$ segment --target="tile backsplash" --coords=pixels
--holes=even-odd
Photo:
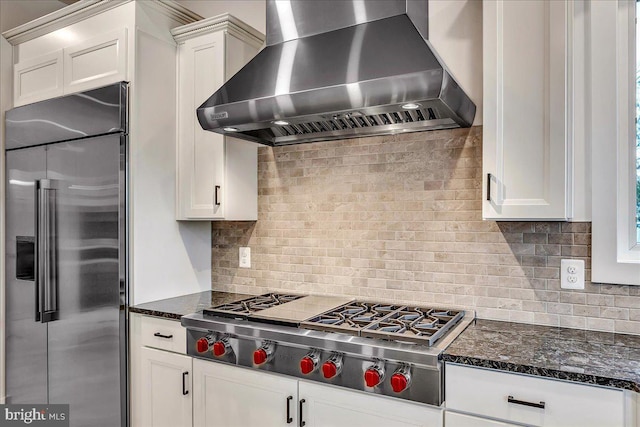
[[[473,309],[480,318],[640,334],[640,287],[590,284],[591,223],[483,221],[481,211],[482,127],[315,143],[273,148],[260,147],[258,160],[259,218],[257,222],[212,222],[212,289],[256,294],[271,291],[286,291],[353,296],[357,298]],[[583,291],[560,290],[559,269],[561,257],[585,259],[587,282]],[[238,268],[239,246],[251,246],[252,269]]]

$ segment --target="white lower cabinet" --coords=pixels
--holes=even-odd
[[[445,426],[448,427],[516,427],[516,425],[504,422],[463,414],[447,411],[445,414]]]
[[[194,427],[244,427],[285,426],[324,427],[340,426],[359,427],[438,427],[443,425],[442,409],[315,383],[300,381],[282,376],[218,363],[194,359],[193,365],[194,375]]]
[[[146,427],[192,427],[192,357],[144,347],[141,350],[142,389],[140,407],[140,425]]]
[[[194,373],[194,427],[208,427],[297,426],[297,393],[297,380],[219,363],[193,359]]]
[[[449,410],[521,424],[549,427],[621,427],[631,425],[629,402],[623,390],[581,384],[564,381],[496,371],[447,363],[445,370],[445,401],[447,412],[445,419],[446,426],[485,425],[492,426],[491,421],[482,419],[476,424],[449,412]]]
[[[305,427],[347,426],[353,427],[434,427],[443,425],[441,409],[390,398],[361,393],[315,383],[300,381],[298,389],[301,412],[301,417]]]

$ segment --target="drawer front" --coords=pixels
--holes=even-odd
[[[186,354],[186,331],[177,320],[172,320],[143,316],[141,319],[141,340],[143,346],[151,347],[179,353]]]
[[[447,409],[454,410],[537,426],[583,426],[624,426],[624,395],[623,391],[556,380],[502,372],[453,364],[446,364],[445,373],[445,401]]]

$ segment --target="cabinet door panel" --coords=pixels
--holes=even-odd
[[[302,414],[302,419],[307,427],[347,426],[354,427],[435,427],[442,426],[443,422],[442,410],[438,408],[375,395],[356,392],[319,384],[299,381],[299,399],[304,399]]]
[[[569,7],[566,1],[547,2],[531,0],[515,1],[490,0],[483,2],[484,101],[483,160],[485,194],[490,194],[490,200],[483,201],[483,217],[487,219],[566,219],[570,214],[568,184],[569,168],[567,160],[571,145],[568,119],[569,108],[568,37]]]
[[[447,411],[445,415],[445,427],[516,427],[516,425],[489,419],[455,413]]]
[[[229,365],[194,359],[194,426],[205,427],[234,427],[297,426],[297,380]],[[287,424],[287,403],[289,403],[291,422]]]
[[[179,48],[179,111],[178,115],[179,129],[178,148],[179,166],[178,197],[178,219],[211,219],[224,218],[224,193],[225,143],[223,135],[203,130],[196,119],[195,110],[224,83],[224,33],[214,33],[201,37],[185,41]]]
[[[14,65],[14,106],[19,106],[62,95],[63,93],[63,55],[61,50],[50,54],[23,61]]]
[[[142,365],[142,379],[141,426],[148,427],[192,427],[192,357],[143,347],[141,351]]]
[[[64,49],[64,94],[71,93],[99,87],[120,81],[127,80],[126,71],[126,29],[120,29],[96,37],[71,47]]]

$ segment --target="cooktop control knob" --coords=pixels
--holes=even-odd
[[[374,387],[381,383],[384,378],[384,372],[383,368],[382,363],[377,363],[370,367],[365,371],[364,376],[365,382],[367,387]]]
[[[397,370],[391,377],[390,382],[391,382],[391,386],[394,392],[399,393],[405,390],[409,387],[411,379],[409,369],[406,365]]]
[[[322,365],[322,370],[324,378],[329,379],[334,377],[339,374],[342,368],[342,355],[335,353]]]
[[[219,357],[223,356],[232,350],[230,344],[228,340],[229,339],[223,338],[214,343],[213,346],[213,352],[214,356]]]
[[[271,360],[274,350],[274,344],[269,342],[265,342],[261,347],[254,351],[253,356],[253,360],[255,365],[261,365]]]
[[[198,353],[203,353],[209,350],[210,345],[213,343],[213,337],[210,335],[208,335],[202,338],[201,338],[196,341],[196,349]]]
[[[313,350],[300,360],[300,369],[301,373],[305,375],[309,374],[314,371],[317,367],[319,361],[320,351],[318,350]]]

